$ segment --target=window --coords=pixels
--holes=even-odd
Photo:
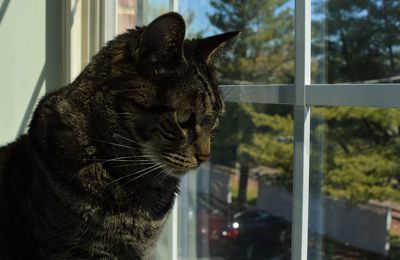
[[[67,0],[57,4],[50,1],[36,5],[32,12],[16,1],[3,1],[0,10],[0,23],[7,29],[19,24],[4,13],[5,9],[20,11],[29,22],[32,17],[47,17],[45,20],[32,19],[37,28],[47,28],[31,38],[29,29],[23,35],[34,40],[24,41],[51,47],[36,54],[19,45],[24,56],[39,62],[37,68],[46,67],[45,74],[38,70],[18,79],[18,86],[37,85],[28,96],[14,94],[25,106],[16,106],[11,99],[1,99],[7,107],[19,108],[2,114],[13,127],[3,134],[4,142],[13,139],[16,132],[22,133],[37,99],[43,91],[42,85],[48,90],[62,81],[66,84],[74,78],[103,44],[128,28],[144,25],[160,14],[172,10],[182,12],[188,24],[187,37],[205,36],[229,30],[242,30],[242,37],[233,53],[227,56],[226,66],[221,67],[223,74],[221,88],[226,100],[227,116],[222,119],[220,133],[214,143],[211,160],[195,172],[189,173],[181,179],[181,192],[157,246],[157,259],[291,259],[295,260],[320,259],[400,259],[400,196],[399,192],[400,116],[400,1],[378,0],[258,0],[234,1],[212,0],[198,1],[180,0],[105,0],[97,1]],[[61,21],[52,17],[61,12],[64,31],[58,32],[54,26]],[[2,71],[17,71],[11,61]],[[1,82],[12,83],[7,72]],[[63,45],[63,57],[54,55],[61,52],[60,38]],[[0,42],[7,51],[9,40]],[[19,36],[12,33],[2,38]],[[42,12],[56,8],[58,12]],[[21,70],[30,71],[22,63]],[[59,37],[51,38],[56,33]]]
[[[397,158],[398,152],[398,114],[400,87],[398,83],[400,43],[398,30],[400,22],[399,5],[396,1],[374,0],[349,1],[316,0],[270,1],[158,1],[132,1],[138,25],[145,24],[149,19],[166,10],[180,11],[188,23],[187,38],[205,36],[228,30],[242,30],[242,37],[223,68],[222,89],[227,102],[227,115],[221,122],[220,136],[215,141],[210,162],[182,179],[181,195],[178,199],[169,223],[159,243],[159,259],[269,259],[346,259],[350,257],[368,259],[399,257],[398,190]],[[117,10],[120,23],[121,10],[126,15],[124,7]],[[131,1],[118,1],[120,6]],[[262,242],[257,244],[252,238]]]
[[[310,259],[325,257],[342,259],[351,256],[360,259],[392,259],[399,257],[399,248],[397,240],[399,236],[398,209],[399,198],[398,179],[398,130],[400,119],[399,109],[383,109],[359,107],[343,107],[314,107],[311,119],[311,146],[310,179],[309,240],[310,247],[309,254]]]

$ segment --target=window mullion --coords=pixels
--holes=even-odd
[[[314,106],[351,106],[362,107],[360,106],[369,107],[392,108],[400,108],[400,101],[398,97],[400,96],[400,84],[364,84],[316,84],[310,85],[307,89],[307,104]]]
[[[306,86],[310,84],[311,70],[311,12],[311,0],[295,0],[295,48],[296,52],[295,63],[295,93],[294,116],[294,145],[293,196],[292,231],[292,260],[307,260],[308,223],[309,181],[310,128],[310,108],[306,102]]]
[[[220,88],[226,102],[250,103],[267,104],[281,104],[294,105],[294,86],[290,84],[282,84],[280,85],[220,85]]]
[[[169,0],[169,7],[170,11],[178,12],[179,10],[179,0]]]
[[[82,3],[77,1],[66,0],[63,6],[63,27],[64,31],[63,36],[63,62],[64,66],[63,71],[63,85],[69,84],[81,71],[82,43],[81,34],[82,28]]]

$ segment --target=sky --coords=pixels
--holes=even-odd
[[[218,30],[212,26],[208,20],[207,13],[212,13],[213,9],[210,4],[210,0],[178,0],[179,6],[179,13],[183,15],[185,19],[185,16],[192,12],[194,13],[195,17],[190,29],[196,32],[201,31],[205,31],[206,35],[218,32]],[[147,0],[148,6],[152,8],[153,12],[148,19],[150,21],[167,10],[170,10],[170,0]]]
[[[209,2],[211,1],[207,0],[180,0],[179,3],[179,12],[183,15],[187,14],[191,11],[194,13],[195,17],[192,26],[192,30],[197,31],[202,31],[202,30],[206,31],[205,35],[217,32],[217,29],[211,25],[211,24],[208,20],[207,13],[212,13],[213,9]]]
[[[211,24],[208,20],[207,13],[213,13],[213,8],[210,4],[210,0],[179,0],[179,12],[184,16],[189,13],[189,10],[193,12],[195,16],[191,29],[195,31],[205,31],[205,36],[221,32]],[[294,8],[294,0],[291,0],[286,6],[292,9]],[[268,0],[263,0],[266,1]]]

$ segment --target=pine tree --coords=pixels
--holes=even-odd
[[[248,0],[211,0],[211,4],[215,11],[208,15],[211,23],[222,31],[241,31],[241,38],[236,45],[229,61],[221,69],[223,76],[223,83],[238,84],[256,84],[293,83],[294,59],[294,49],[293,45],[294,35],[292,10],[287,6],[288,0],[272,0],[268,1]],[[248,104],[228,104],[227,109],[227,115],[224,119],[219,134],[222,138],[218,138],[214,146],[214,162],[232,166],[239,162],[241,177],[240,178],[238,202],[239,206],[243,208],[246,203],[246,193],[248,174],[252,162],[256,162],[256,158],[252,158],[250,154],[238,146],[251,142],[254,124],[246,111],[251,108],[264,110],[266,106],[256,106]],[[279,108],[284,115],[290,112],[287,108]]]
[[[208,15],[211,24],[222,31],[230,31],[232,30],[241,31],[241,40],[238,41],[233,53],[231,61],[226,66],[221,68],[223,73],[225,82],[241,84],[246,83],[258,84],[289,83],[293,82],[294,52],[293,42],[294,38],[293,21],[293,14],[291,9],[287,6],[288,0],[271,0],[267,1],[249,0],[211,0],[211,5],[214,9],[214,12]]]

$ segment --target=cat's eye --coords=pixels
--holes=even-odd
[[[188,110],[185,110],[181,111],[177,111],[176,114],[177,122],[181,127],[185,128],[189,127],[190,124],[194,117],[194,113],[192,111]]]

